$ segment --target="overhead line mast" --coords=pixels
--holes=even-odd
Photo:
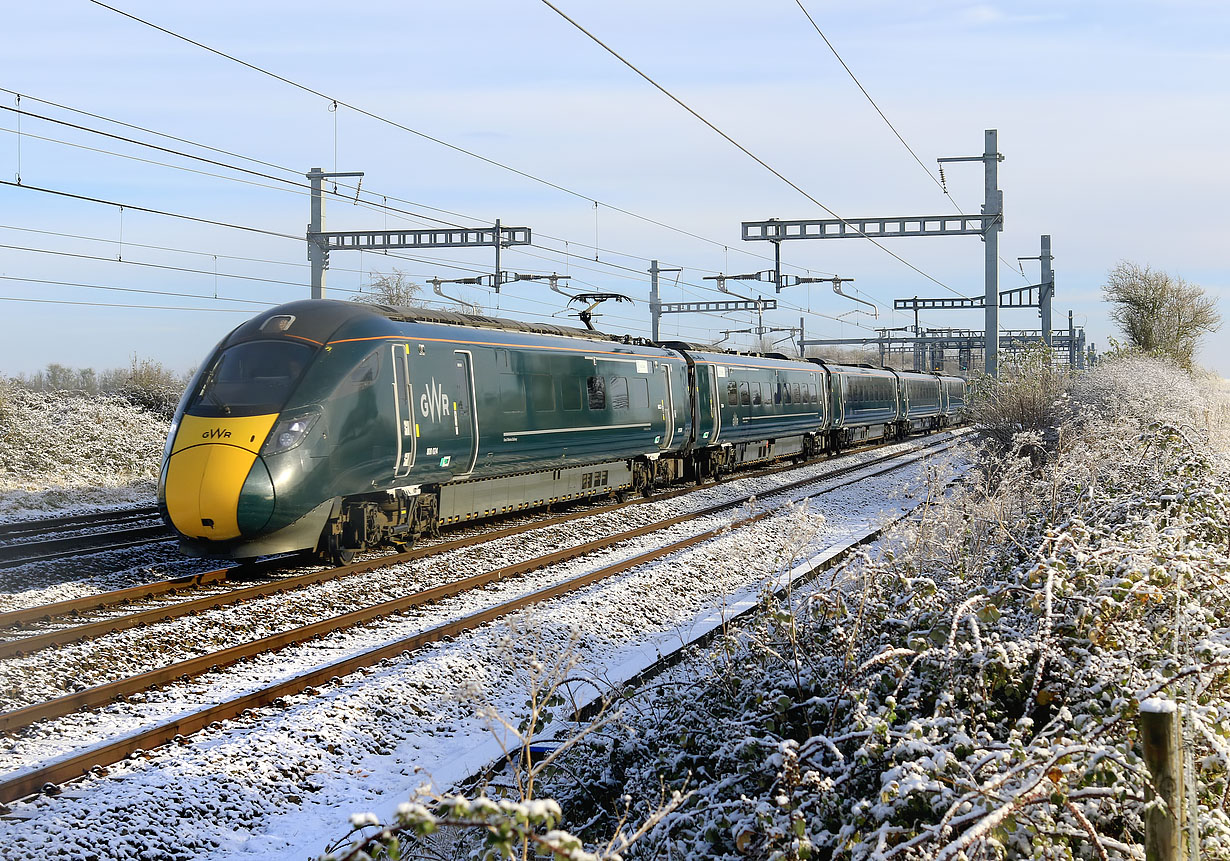
[[[503,247],[531,244],[531,230],[527,227],[504,227],[497,218],[494,227],[471,228],[411,229],[345,231],[324,232],[324,204],[321,180],[331,177],[363,176],[362,172],[325,172],[318,168],[314,168],[306,175],[312,184],[311,215],[307,236],[309,259],[312,266],[311,299],[325,298],[325,272],[328,267],[328,255],[331,250],[365,250],[418,249],[456,247],[495,247],[495,270],[492,281],[494,289],[498,294],[500,286],[509,280],[500,267],[500,252]]]
[[[1003,228],[1003,193],[998,187],[998,163],[1004,159],[997,149],[997,130],[989,129],[984,132],[984,154],[980,156],[941,158],[939,162],[980,161],[984,163],[984,202],[981,215],[888,217],[790,220],[771,219],[758,222],[742,222],[743,240],[773,242],[778,248],[783,240],[854,238],[869,239],[882,249],[876,238],[914,236],[981,235],[985,244],[985,352],[986,372],[994,377],[997,373],[997,361],[999,328],[998,234]]]

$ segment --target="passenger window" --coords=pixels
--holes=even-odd
[[[774,403],[780,405],[782,402],[782,390],[783,386],[780,382],[775,385],[774,391]]]
[[[752,405],[757,406],[762,405],[762,399],[761,384],[757,383],[752,383]]]
[[[800,387],[800,383],[792,383],[794,399],[795,403],[803,403],[801,396]]]
[[[534,412],[551,412],[555,410],[554,386],[551,376],[542,374],[532,374],[527,377],[528,388],[532,407]]]
[[[739,383],[740,403],[745,406],[750,405],[750,399],[749,386],[748,382],[744,381]]]
[[[610,404],[613,409],[620,410],[626,410],[629,405],[629,399],[628,382],[626,378],[622,377],[612,377],[610,381],[609,394]]]
[[[648,409],[649,405],[649,396],[648,381],[641,377],[631,378],[630,385],[630,404],[633,409]]]
[[[738,383],[732,380],[727,382],[727,403],[731,406],[738,406]]]
[[[516,374],[499,374],[499,385],[501,408],[504,413],[524,413],[526,409],[525,394],[521,381]]]
[[[561,383],[561,398],[562,408],[566,411],[576,411],[581,409],[582,403],[579,384],[577,380],[573,378],[565,378]]]
[[[792,399],[790,385],[789,383],[782,383],[781,387],[783,394],[783,403],[787,405],[792,404]]]
[[[589,377],[587,380],[588,406],[590,410],[605,410],[606,406],[606,395],[605,378],[601,377]]]

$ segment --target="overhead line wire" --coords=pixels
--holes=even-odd
[[[876,111],[880,117],[927,175],[957,208],[959,213],[963,214],[960,207],[939,180],[921,160],[912,148],[887,117],[837,51],[828,38],[819,27],[813,17],[800,0],[795,0],[795,2],[842,67]]]
[[[217,254],[210,252],[133,242],[125,240],[123,245],[132,247],[234,260],[284,266],[292,266],[303,269],[309,268],[310,264],[222,254]],[[96,237],[10,225],[0,224],[0,229],[12,230],[94,242],[113,243],[117,241],[113,238]],[[342,268],[330,266],[330,271],[359,272],[360,270]]]
[[[305,191],[295,193],[306,193],[307,185],[303,183],[252,170],[238,166],[169,148],[77,124],[18,109],[0,106],[18,115],[25,115],[35,119],[39,119],[67,127],[136,145],[143,146],[163,152],[204,162],[228,169],[252,175],[304,189]],[[292,169],[239,154],[223,150],[193,141],[109,118],[101,115],[62,105],[35,97],[29,97],[36,101],[66,110],[86,115],[98,119],[174,140],[194,146],[225,154],[233,157],[266,165],[290,173],[294,173]],[[35,186],[21,185],[20,187],[43,191],[50,193],[108,204],[126,208],[174,217],[184,218],[222,226],[227,226],[269,233],[287,238],[299,239],[299,237],[288,236],[283,234],[221,222],[157,210],[86,197],[48,189],[42,189]],[[101,153],[135,160],[160,166],[192,172],[211,177],[235,180],[235,178],[222,176],[201,171],[193,171],[182,166],[169,164],[85,146],[81,144],[33,135],[28,135],[34,138],[62,144]],[[484,270],[465,266],[453,261],[411,257],[406,255],[386,254],[386,256],[427,265],[433,264],[444,265],[464,271],[483,272]],[[444,224],[453,227],[460,227],[460,225],[451,224],[442,220],[394,207],[389,207],[386,202],[382,204],[364,201],[363,205],[389,212],[401,214],[412,218],[423,219]],[[555,240],[577,246],[633,258],[647,260],[651,258],[642,257],[586,244],[544,234],[539,234]],[[418,206],[477,221],[482,221],[474,217],[413,202],[394,197],[392,199]],[[646,273],[608,261],[595,260],[599,265],[613,269],[619,269],[642,276]],[[721,295],[726,295],[721,291],[707,285],[693,285],[697,289]],[[229,277],[265,281],[272,283],[293,283],[291,282],[278,282],[268,279],[251,278],[236,275],[222,277]],[[560,254],[564,252],[536,244],[532,245],[548,253]],[[820,317],[828,316],[802,308],[794,308],[800,312],[813,314]],[[252,183],[249,180],[249,184],[276,189],[276,186],[266,186],[260,183]],[[193,271],[203,274],[215,274],[201,270],[190,270],[184,269],[183,271]],[[750,252],[739,251],[746,254],[763,259],[768,259]],[[352,198],[342,196],[334,192],[334,196],[347,201]],[[177,269],[177,267],[161,266],[158,268]],[[579,267],[598,272],[602,271],[587,267]],[[208,252],[193,252],[189,251],[185,253],[195,253],[208,254]],[[15,92],[1,87],[0,91]],[[159,266],[158,264],[137,264],[140,265]],[[369,195],[375,195],[379,193],[369,191]],[[141,247],[139,243],[129,243],[135,246]],[[162,250],[180,251],[180,249],[167,249]],[[386,200],[390,198],[386,195],[381,195]],[[40,251],[40,249],[25,249],[33,251]],[[66,252],[44,252],[64,254]],[[570,264],[579,266],[579,262]],[[291,192],[295,189],[285,189]],[[339,270],[343,271],[357,271],[355,270]],[[70,255],[74,256],[86,256],[84,255]],[[712,271],[702,269],[699,271]],[[354,199],[354,203],[360,202]],[[91,237],[79,237],[89,239]],[[805,267],[794,267],[801,269]]]
[[[961,216],[966,214],[944,185],[927,167],[904,138],[893,125],[853,72],[821,29],[801,0],[794,0],[800,9],[837,60],[885,123],[927,175],[950,201]],[[1017,272],[1001,255],[999,261],[1012,271]]]
[[[201,156],[172,149],[148,142],[142,141],[59,119],[3,105],[0,105],[2,109],[13,113],[120,141],[195,160],[241,172],[269,180],[297,185],[310,191],[310,186],[306,183],[275,176],[262,172],[229,164]]]
[[[69,252],[19,246],[0,244],[0,248],[28,252],[70,257],[103,262],[118,263],[123,265],[138,266],[178,272],[208,275],[217,278],[227,278],[302,288],[305,284],[300,282],[241,275],[140,261],[128,260]]]
[[[297,176],[302,175],[295,169],[174,135],[103,115],[0,87],[0,92],[5,92],[53,107],[195,147],[268,167]],[[189,153],[114,134],[101,130],[5,106],[0,106],[17,114],[39,119],[141,146],[152,148],[174,155],[202,161],[221,167],[292,185],[305,190],[297,193],[308,193],[309,186],[297,180],[285,179],[212,159],[208,159]],[[363,201],[332,191],[332,197],[388,213],[395,213],[464,230],[463,225],[420,213],[389,206],[386,201],[390,200],[476,222],[489,221],[477,217],[382,193],[369,189],[365,194],[373,199]],[[141,162],[234,181],[244,181],[203,171],[194,171],[183,166],[165,163],[57,139],[44,137],[23,132],[24,136]],[[608,254],[648,261],[652,258],[567,239],[539,232],[540,237]],[[741,248],[738,253],[765,260],[773,259]],[[359,194],[359,188],[341,181],[333,185],[353,189]],[[810,272],[818,270],[787,263],[793,268]],[[616,267],[620,266],[607,261],[595,261],[605,266]],[[278,188],[248,181],[257,187]],[[717,272],[699,267],[687,267],[700,271]],[[377,202],[374,197],[380,197],[381,201]],[[538,245],[547,251],[553,250]]]
[[[176,218],[202,223],[299,241],[303,241],[303,237],[286,234],[280,232],[209,219],[113,201],[20,183],[7,180],[0,180],[1,185],[49,194],[89,202],[119,207],[123,209]]]
[[[90,146],[83,144],[0,127],[0,131],[119,158],[234,182],[306,196],[311,194],[310,186],[305,183],[300,183],[251,171],[241,167],[198,157],[192,154],[124,138],[117,138],[137,145],[150,147],[171,154],[192,159],[197,159],[232,170],[248,173],[296,187],[286,188],[191,168]],[[366,200],[359,200],[332,192],[326,192],[336,198],[370,210],[401,214],[410,219],[416,219],[421,223],[433,222],[457,229],[465,229],[464,226],[426,215]],[[73,126],[85,131],[112,137],[104,132],[86,127]]]
[[[264,306],[275,304],[265,301],[217,296],[213,297],[196,294],[138,288],[132,288],[45,279],[38,279],[4,275],[0,275],[0,280],[28,283],[105,290],[119,292],[166,296],[181,298],[193,298],[244,304],[252,304]]]
[[[162,137],[192,146],[295,174],[299,172],[289,168],[259,159],[215,147],[195,141],[102,115],[15,91],[1,86],[0,91],[63,110],[79,114],[131,129]]]
[[[606,207],[611,210],[702,241],[721,246],[725,244],[611,204],[528,172],[524,171],[431,135],[343,100],[334,98],[312,88],[200,42],[98,0],[89,0],[94,4],[127,18],[279,81],[379,122],[389,125],[449,149],[547,186],[582,200]]]
[[[192,308],[180,306],[162,306],[78,301],[45,299],[21,297],[0,296],[0,301],[8,301],[62,305],[134,309],[187,311],[194,312],[226,312],[250,314],[248,309],[217,308]]]
[[[89,0],[94,4],[177,39],[183,41],[337,105],[347,108],[372,119],[389,125],[455,151],[553,188],[578,198],[659,227],[720,247],[729,248],[729,244],[721,242],[637,213],[555,183],[438,138],[340,99],[336,99],[312,88],[144,19],[98,0]],[[953,290],[910,264],[887,249],[883,249],[889,254],[947,289]],[[773,259],[766,256],[747,251],[739,251],[761,259]],[[434,207],[425,207],[448,214],[469,217]],[[398,199],[402,202],[419,205],[415,202]],[[582,247],[597,247],[574,243]],[[547,237],[567,241],[556,237]]]
[[[308,195],[310,190],[298,191],[244,179],[159,161],[138,156],[90,146],[80,143],[34,134],[30,132],[0,127],[1,131],[23,137],[114,157],[191,173],[196,175],[222,179],[268,189]],[[166,151],[189,158],[194,158],[189,154]],[[235,170],[243,170],[242,168],[227,166]],[[287,180],[278,180],[284,182],[291,182]]]
[[[540,0],[547,6],[647,82],[725,140],[824,211],[912,270],[929,280],[963,298],[968,298],[906,260],[849,223],[835,212],[692,108],[557,7],[549,0]],[[96,3],[100,0],[90,0]]]

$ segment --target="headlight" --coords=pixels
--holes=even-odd
[[[281,418],[274,426],[266,440],[261,452],[263,456],[278,454],[291,450],[303,442],[321,414],[317,411],[309,411]]]
[[[164,447],[163,460],[164,464],[170,457],[179,426],[181,413],[177,411],[168,428],[167,439]]]

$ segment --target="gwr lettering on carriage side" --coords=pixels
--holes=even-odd
[[[420,410],[424,418],[430,418],[434,423],[442,417],[450,415],[450,397],[436,381],[433,376],[430,386],[425,386],[425,390],[420,399]]]

